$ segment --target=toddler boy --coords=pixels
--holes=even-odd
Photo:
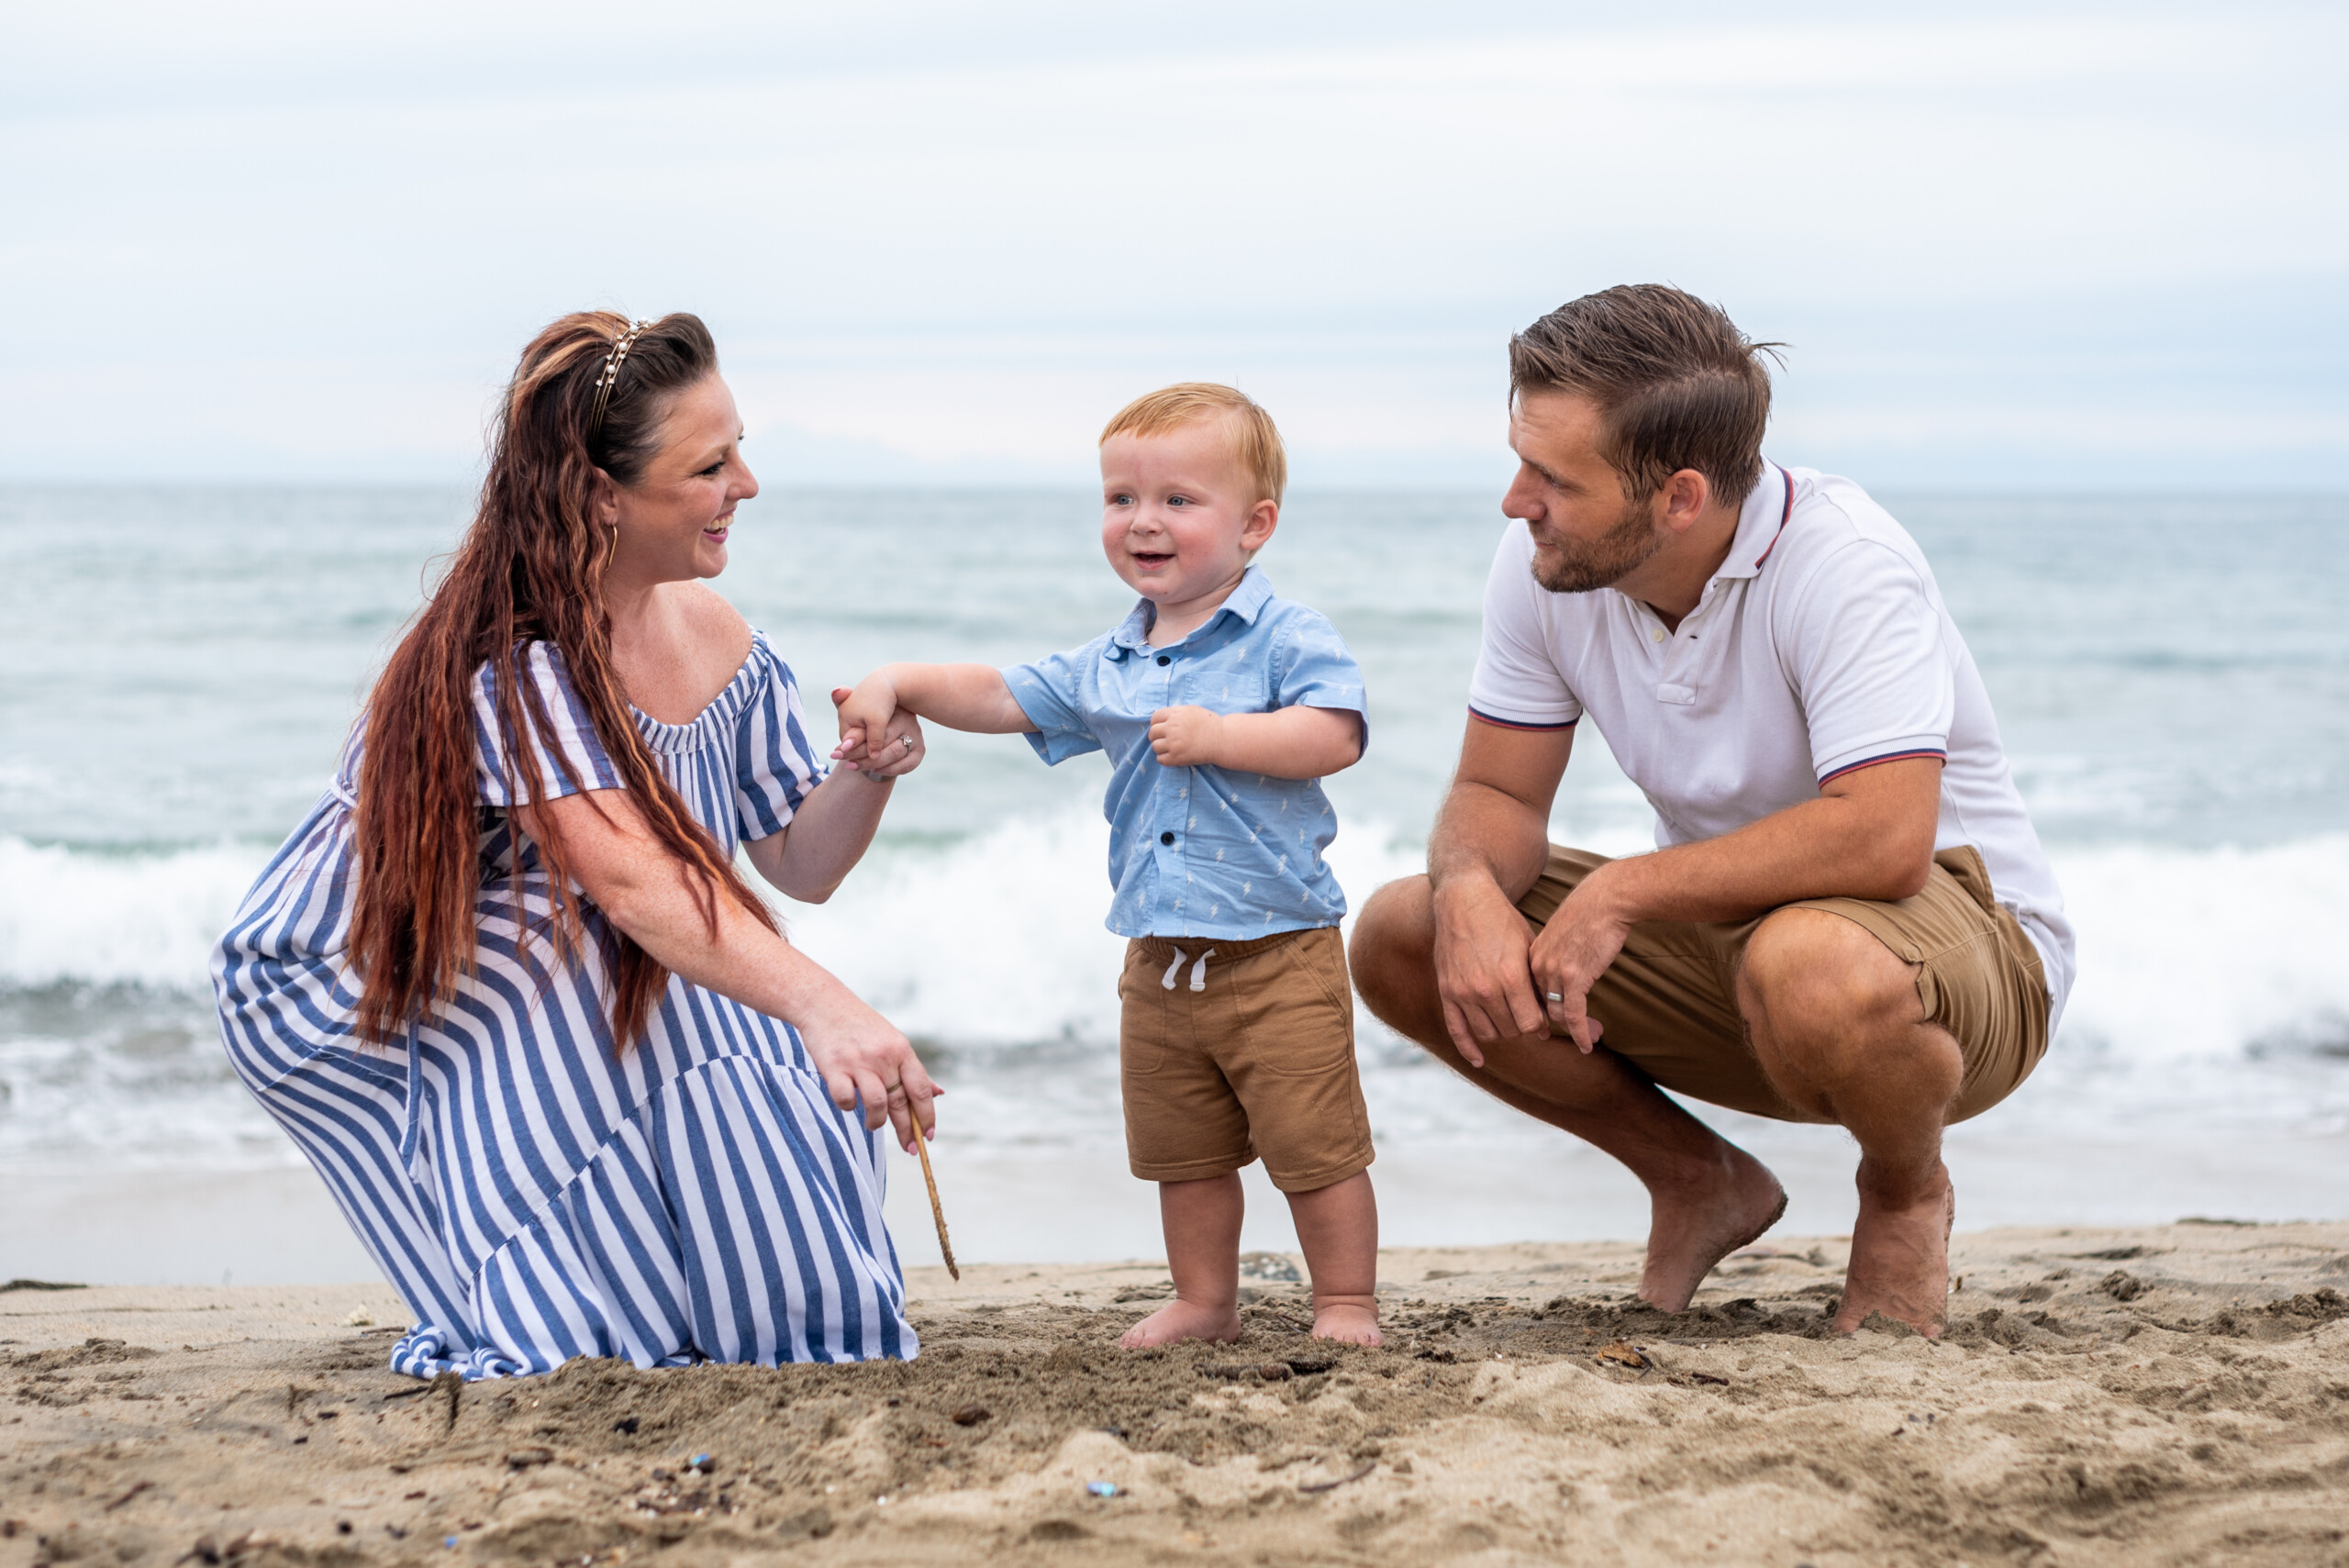
[[[1126,1347],[1238,1338],[1237,1252],[1244,1204],[1239,1170],[1259,1156],[1289,1202],[1313,1284],[1316,1336],[1375,1345],[1376,1212],[1367,1168],[1375,1156],[1354,1062],[1351,990],[1338,926],[1345,897],[1320,855],[1337,828],[1319,780],[1356,762],[1367,737],[1362,675],[1331,624],[1306,606],[1277,597],[1252,561],[1277,527],[1286,458],[1271,417],[1234,388],[1184,383],[1138,399],[1110,421],[1101,439],[1104,551],[1141,600],[1120,626],[1081,648],[1000,672],[985,665],[889,664],[864,679],[840,707],[842,764],[854,766],[899,706],[954,729],[1024,733],[1047,763],[1101,749],[1110,760],[1112,929],[1130,939],[1122,976],[1121,1077],[1130,1169],[1158,1184],[1175,1299],[1122,1337]]]

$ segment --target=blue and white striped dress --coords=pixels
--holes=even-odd
[[[516,834],[489,664],[474,684],[481,829],[476,962],[457,994],[401,1048],[362,1048],[351,1032],[357,993],[347,961],[354,856],[351,826],[364,723],[347,749],[335,784],[259,877],[216,953],[215,978],[228,1056],[246,1084],[313,1162],[379,1265],[409,1303],[417,1324],[393,1351],[393,1368],[426,1378],[451,1368],[470,1379],[544,1372],[574,1356],[620,1356],[644,1367],[697,1362],[855,1360],[914,1355],[900,1266],[882,1218],[885,1140],[832,1105],[796,1029],[673,975],[640,1041],[622,1056],[613,1051],[596,908],[580,952],[566,967],[547,934],[548,884],[534,843]],[[790,671],[758,633],[745,664],[707,709],[687,725],[635,718],[668,781],[724,850],[781,831],[822,775]],[[552,646],[539,641],[519,662],[544,697],[554,733],[531,737],[550,796],[621,784]],[[520,854],[520,908],[509,878]]]

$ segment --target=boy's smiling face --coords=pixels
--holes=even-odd
[[[1123,581],[1158,607],[1161,627],[1171,618],[1198,624],[1218,606],[1243,574],[1251,556],[1270,539],[1277,523],[1278,503],[1255,494],[1225,419],[1200,420],[1154,435],[1115,434],[1102,444],[1103,545],[1109,562]]]

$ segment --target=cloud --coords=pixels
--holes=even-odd
[[[651,24],[638,9],[429,6],[406,8],[114,8],[123,44],[55,9],[1,77],[0,196],[20,218],[0,240],[0,279],[23,309],[0,380],[0,474],[384,473],[471,467],[484,405],[528,333],[565,307],[696,308],[713,322],[751,418],[841,449],[811,473],[1053,477],[1082,472],[1101,417],[1140,389],[1188,375],[1239,380],[1267,397],[1304,458],[1366,476],[1489,472],[1507,331],[1569,295],[1624,279],[1665,278],[1722,301],[1756,335],[1798,339],[1785,431],[1898,459],[1902,428],[1957,430],[2038,464],[2025,407],[2076,412],[2068,428],[2121,431],[2150,373],[2211,450],[2263,451],[2277,428],[2311,464],[2340,456],[2338,378],[2281,426],[2242,417],[2241,397],[2310,337],[2340,336],[2349,213],[2331,200],[2349,127],[2320,73],[2349,30],[2323,11],[1991,10],[1962,26],[1820,7],[1761,27],[1724,6],[1628,31],[1597,12],[1472,5],[1443,24],[1420,6],[1204,11],[1193,28],[1057,5],[988,11],[914,4],[855,10],[703,7]],[[1920,373],[1964,317],[1984,362],[1956,378]],[[2077,451],[2082,481],[2145,457],[2118,433]],[[2045,369],[2054,341],[2136,379]],[[2163,345],[2224,317],[2193,369]],[[2249,292],[2295,306],[2245,319],[2222,303]]]

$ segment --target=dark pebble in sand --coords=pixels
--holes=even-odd
[[[614,1421],[612,1430],[629,1435],[635,1435],[640,1430],[640,1418],[631,1417]]]
[[[992,1412],[981,1405],[974,1403],[963,1406],[952,1412],[950,1418],[955,1424],[966,1427],[974,1426],[989,1418]]]
[[[505,1462],[511,1467],[518,1470],[551,1462],[555,1456],[551,1449],[540,1445],[509,1451],[505,1456]]]

